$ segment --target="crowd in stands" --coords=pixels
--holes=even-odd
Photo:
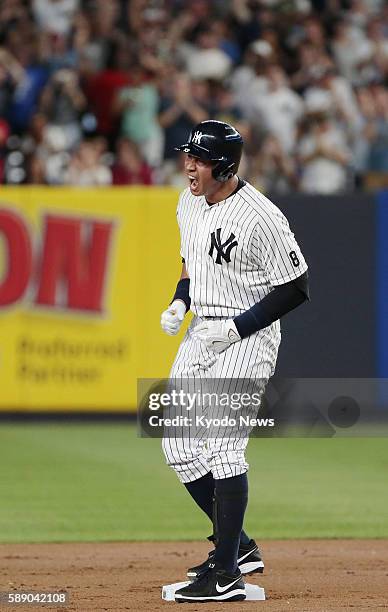
[[[242,133],[246,146],[240,174],[266,193],[296,191],[329,194],[388,185],[388,3],[384,0],[0,0],[0,183],[96,186],[166,184],[184,187],[183,160],[173,147],[185,141],[193,125],[207,118],[229,121]]]

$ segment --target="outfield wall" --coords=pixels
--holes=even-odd
[[[382,252],[382,244],[378,244],[378,204],[374,195],[353,194],[347,198],[336,196],[311,198],[298,195],[280,199],[278,203],[292,224],[295,233],[308,260],[311,286],[311,303],[302,307],[284,319],[283,330],[286,341],[282,344],[278,365],[280,375],[312,377],[377,377],[379,372],[378,357],[379,322],[377,308],[377,293],[381,280],[377,265]]]
[[[171,298],[180,271],[179,240],[175,214],[177,191],[169,188],[102,188],[98,189],[3,187],[0,193],[0,315],[1,319],[0,354],[0,410],[125,411],[136,406],[136,378],[159,378],[167,375],[180,339],[165,336],[160,329],[160,314]],[[388,333],[386,311],[388,300],[387,238],[388,234],[388,194],[341,197],[313,198],[297,195],[274,199],[287,215],[309,263],[312,301],[289,315],[284,321],[278,373],[289,376],[388,376]]]

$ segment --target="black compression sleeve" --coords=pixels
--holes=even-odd
[[[182,300],[186,306],[186,312],[190,310],[191,300],[189,293],[190,283],[190,278],[183,278],[185,279],[180,279],[177,285],[176,290],[171,303],[175,300],[178,299]]]
[[[288,283],[277,286],[263,299],[248,310],[235,318],[234,322],[241,338],[245,338],[258,331],[268,326],[304,302],[309,296],[308,273],[306,272],[296,279]]]

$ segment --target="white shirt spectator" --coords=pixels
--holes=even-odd
[[[109,186],[112,182],[112,175],[111,171],[107,166],[99,165],[93,168],[76,169],[73,167],[69,168],[65,176],[65,183],[69,185],[74,185],[82,187],[93,186]]]
[[[306,193],[327,194],[334,194],[342,191],[346,188],[347,175],[346,164],[349,157],[349,152],[343,134],[334,124],[329,123],[325,131],[318,132],[313,130],[302,138],[299,144],[299,152],[302,162],[302,169],[301,190]]]
[[[268,82],[266,78],[262,76],[257,76],[255,72],[251,67],[245,66],[241,66],[233,72],[231,79],[231,87],[233,91],[236,104],[241,111],[245,119],[252,122],[257,121],[257,101],[267,94],[268,86]]]
[[[40,28],[47,32],[55,33],[65,35],[69,33],[71,26],[73,17],[79,6],[79,0],[33,0],[32,8],[34,16]]]
[[[277,138],[281,145],[283,152],[287,153],[291,153],[295,146],[297,128],[297,124],[304,112],[304,106],[302,98],[288,86],[288,80],[283,69],[279,65],[273,64],[266,68],[263,76],[266,81],[258,80],[256,82],[258,89],[257,94],[253,99],[254,106],[252,116],[246,117],[251,121],[256,122],[267,132]],[[245,95],[252,95],[252,91],[248,91]]]
[[[221,42],[220,33],[209,27],[198,34],[193,44],[182,43],[187,53],[185,60],[187,71],[192,79],[205,79],[222,80],[229,75],[232,65],[232,61],[228,54],[221,49]]]
[[[81,186],[103,186],[112,184],[112,173],[109,167],[101,162],[101,154],[97,142],[82,141],[79,146],[77,151],[73,155],[64,178],[66,184]]]
[[[361,126],[361,117],[356,98],[348,81],[344,78],[340,76],[328,75],[322,79],[322,82],[314,86],[310,87],[305,91],[304,98],[306,112],[310,113],[317,112],[330,112],[334,114],[337,120],[343,123],[349,138],[358,136]]]
[[[256,100],[256,108],[258,112],[264,128],[278,139],[284,152],[289,153],[293,151],[295,144],[297,123],[303,114],[304,108],[303,102],[299,95],[286,86],[273,91],[267,91],[265,95]]]
[[[343,22],[337,25],[336,33],[331,46],[335,61],[342,75],[348,79],[352,83],[357,83],[358,79],[358,66],[364,61],[368,60],[371,55],[371,48],[370,43],[362,30],[347,23]]]
[[[222,80],[229,74],[232,64],[231,59],[220,49],[215,48],[209,49],[195,49],[195,47],[187,61],[187,71],[192,79],[207,79]]]
[[[234,70],[230,78],[231,87],[234,93],[234,98],[245,119],[252,122],[257,121],[256,101],[266,94],[268,89],[268,79],[263,75],[258,75],[255,67],[259,66],[262,69],[265,62],[269,60],[273,54],[273,49],[271,45],[268,41],[262,39],[258,39],[249,45],[246,55],[246,62],[241,65]]]

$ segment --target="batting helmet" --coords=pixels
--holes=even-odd
[[[221,182],[225,182],[237,173],[242,153],[243,141],[242,137],[238,131],[230,125],[221,121],[211,120],[207,120],[198,124],[192,129],[188,142],[176,148],[176,150],[184,152],[203,160],[217,162],[214,167],[212,173],[213,178]]]

